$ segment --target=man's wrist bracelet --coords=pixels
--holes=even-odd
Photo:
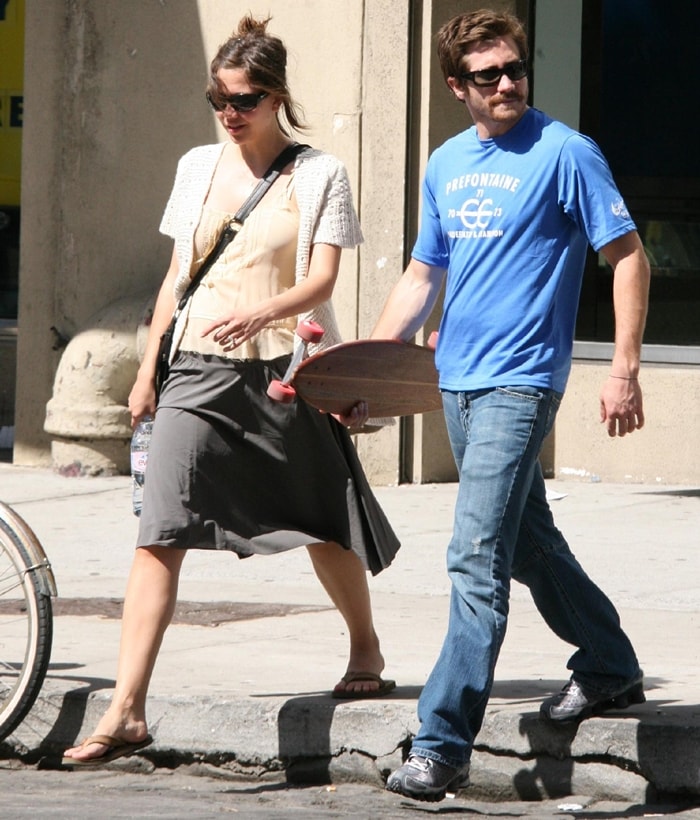
[[[620,376],[612,374],[609,374],[609,377],[623,380],[632,381],[638,381],[638,377],[628,377]]]

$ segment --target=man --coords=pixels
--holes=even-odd
[[[438,54],[446,82],[457,100],[464,103],[475,125],[444,143],[429,159],[424,182],[422,222],[410,263],[391,294],[372,336],[409,340],[426,320],[445,280],[445,295],[436,356],[448,433],[460,475],[454,529],[448,549],[448,569],[452,584],[449,624],[442,651],[419,699],[418,714],[421,725],[406,763],[389,777],[386,788],[420,800],[442,800],[447,793],[467,784],[471,749],[481,726],[506,625],[511,577],[527,585],[542,616],[557,636],[577,647],[567,666],[573,672],[562,692],[542,703],[541,715],[554,722],[576,721],[605,710],[644,701],[641,669],[612,603],[586,575],[553,522],[538,461],[541,446],[554,421],[570,369],[573,333],[587,244],[604,254],[614,271],[615,346],[611,369],[600,394],[601,419],[610,436],[623,436],[643,426],[642,394],[637,379],[648,297],[649,269],[641,242],[599,149],[593,142],[527,105],[527,40],[521,24],[513,15],[484,11],[456,16],[438,33]]]

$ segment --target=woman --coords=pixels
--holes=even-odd
[[[65,752],[64,764],[95,766],[150,744],[145,707],[148,686],[162,638],[174,611],[179,573],[187,548],[228,549],[242,557],[306,545],[320,581],[346,621],[351,641],[347,671],[332,693],[337,697],[371,697],[385,694],[396,685],[381,678],[384,662],[373,624],[365,568],[377,573],[391,562],[399,544],[369,488],[345,427],[367,420],[364,406],[339,420],[317,412],[298,400],[292,405],[276,404],[265,395],[268,383],[284,374],[294,343],[294,329],[299,318],[313,318],[325,328],[324,340],[338,340],[330,299],[338,272],[341,248],[358,245],[361,236],[344,168],[334,157],[308,148],[281,174],[191,296],[176,333],[177,352],[158,401],[137,547],[125,597],[117,679],[112,701],[91,738]],[[226,221],[240,207],[274,159],[291,143],[288,130],[303,128],[286,84],[286,49],[279,39],[266,33],[267,23],[247,16],[212,61],[207,97],[229,139],[225,143],[195,148],[182,158],[160,229],[176,240],[171,264],[158,295],[145,355],[128,401],[133,423],[156,411],[154,372],[159,339],[179,298]]]

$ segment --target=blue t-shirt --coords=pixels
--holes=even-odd
[[[430,156],[423,184],[423,207],[420,232],[411,255],[420,262],[447,269],[446,288],[436,357],[441,389],[464,391],[511,385],[529,385],[563,391],[569,374],[576,315],[588,243],[596,250],[636,228],[596,143],[531,107],[506,135],[481,141],[474,126],[447,141]]]

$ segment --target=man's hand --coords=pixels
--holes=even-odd
[[[637,380],[610,376],[603,385],[600,397],[600,415],[601,423],[605,423],[609,437],[623,436],[643,427],[644,423],[644,417],[641,386]]]
[[[644,426],[641,389],[636,377],[638,372],[642,339],[647,311],[650,276],[650,266],[637,231],[631,231],[607,244],[601,250],[614,272],[613,285],[613,299],[615,319],[615,350],[611,366],[611,372],[602,389],[600,399],[600,421],[605,424],[609,436],[623,436]]]
[[[368,406],[366,402],[361,401],[352,407],[349,413],[345,414],[332,414],[335,419],[341,424],[346,427],[351,431],[360,429],[365,425],[368,419]]]

